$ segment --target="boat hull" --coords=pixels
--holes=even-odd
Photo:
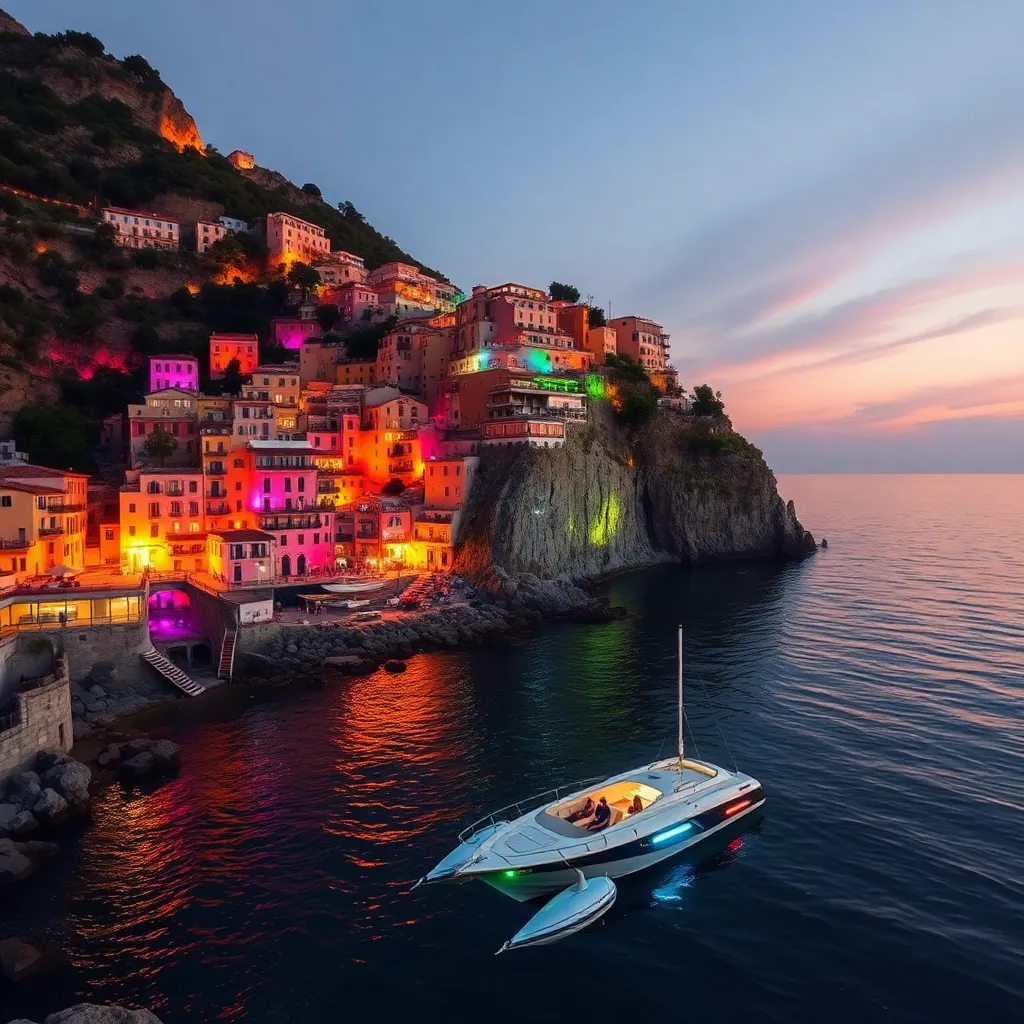
[[[577,879],[576,870],[581,870],[586,878],[607,877],[617,879],[648,869],[682,853],[692,850],[701,843],[725,829],[753,815],[763,807],[765,800],[763,795],[756,803],[683,841],[669,845],[664,849],[627,844],[618,851],[611,849],[603,853],[572,861],[569,867],[563,862],[513,871],[506,870],[482,873],[476,877],[508,896],[520,902],[525,902],[563,890]]]
[[[322,589],[335,594],[351,594],[374,591],[383,588],[389,581],[385,579],[361,581],[346,582],[329,584],[321,584]]]

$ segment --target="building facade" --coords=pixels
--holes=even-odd
[[[193,357],[177,355],[150,356],[149,391],[154,392],[170,389],[186,391],[198,394],[199,390],[198,360]]]
[[[330,253],[330,242],[321,226],[300,219],[290,214],[279,212],[266,215],[264,228],[270,261],[274,263],[282,262],[287,265],[299,261],[310,264],[323,259]]]
[[[259,349],[258,336],[254,334],[245,334],[211,333],[209,341],[210,375],[211,380],[222,378],[232,360],[238,359],[240,374],[244,376],[252,372],[259,363]]]
[[[155,248],[175,250],[180,247],[180,220],[165,215],[117,207],[108,207],[103,210],[103,221],[114,228],[116,244],[131,248]]]

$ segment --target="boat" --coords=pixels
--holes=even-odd
[[[355,577],[337,580],[331,583],[321,583],[322,588],[329,592],[339,594],[351,594],[371,591],[379,589],[386,585],[389,581],[386,577]]]
[[[558,787],[500,809],[471,824],[459,834],[459,845],[415,884],[460,883],[479,879],[521,903],[556,893],[499,952],[558,941],[599,920],[615,902],[615,880],[649,868],[691,849],[764,807],[765,795],[760,782],[748,774],[685,756],[682,664],[683,638],[681,627],[678,638],[678,754],[619,774]],[[594,811],[602,801],[608,808],[608,825],[598,828]]]

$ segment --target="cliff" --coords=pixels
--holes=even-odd
[[[463,523],[454,569],[480,582],[494,581],[493,566],[508,572],[579,581],[661,562],[695,562],[758,557],[799,557],[814,550],[814,540],[798,521],[792,502],[786,504],[778,494],[776,480],[757,449],[725,425],[717,426],[674,413],[659,413],[640,431],[629,433],[615,426],[606,410],[592,410],[592,424],[571,428],[565,447],[550,449],[522,448],[485,448]]]

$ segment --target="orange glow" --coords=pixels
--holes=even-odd
[[[165,111],[161,116],[159,131],[160,136],[174,145],[181,151],[187,146],[192,146],[205,156],[205,147],[191,118],[182,111],[182,117],[176,120],[170,113]]]
[[[724,812],[725,816],[731,816],[750,805],[752,800],[748,799],[744,799],[726,808]]]
[[[186,282],[185,287],[190,294],[194,296],[199,293],[200,287],[197,283],[189,281],[190,282]]]

